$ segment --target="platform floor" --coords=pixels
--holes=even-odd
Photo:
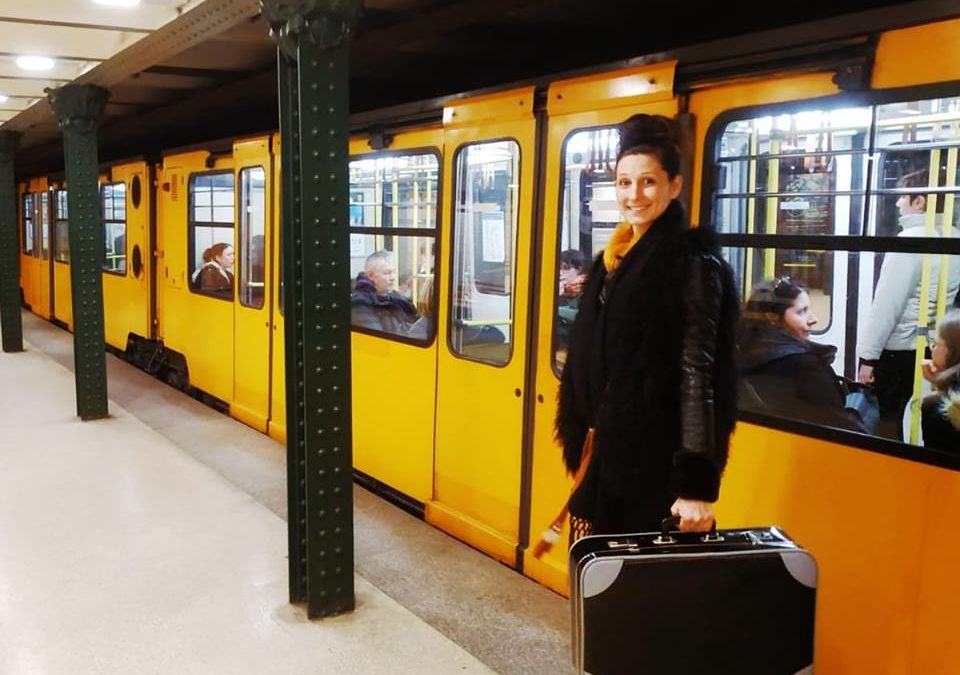
[[[0,673],[14,675],[74,673],[365,673],[457,673],[552,674],[569,672],[567,601],[359,487],[354,488],[357,609],[347,616],[312,622],[287,599],[284,447],[157,381],[115,357],[107,355],[111,418],[85,424],[76,419],[71,334],[24,312],[25,353],[0,355]]]

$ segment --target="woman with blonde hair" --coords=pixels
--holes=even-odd
[[[925,447],[943,450],[960,451],[960,310],[951,310],[938,322],[935,341],[932,351],[932,359],[923,364],[923,375],[934,387],[936,391],[924,399],[922,406],[922,428]]]

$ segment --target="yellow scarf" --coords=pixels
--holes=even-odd
[[[607,272],[612,272],[618,267],[622,260],[636,243],[641,238],[642,234],[636,234],[629,223],[620,223],[616,228],[603,252],[603,261]]]

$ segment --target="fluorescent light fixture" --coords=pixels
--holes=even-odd
[[[8,101],[8,96],[1,94],[0,95],[0,103],[4,103]]]
[[[42,71],[51,70],[54,66],[54,60],[48,57],[40,56],[21,56],[16,58],[16,63],[19,68],[23,70],[34,71]]]
[[[141,0],[92,0],[97,4],[106,6],[121,7],[133,7],[139,4]]]

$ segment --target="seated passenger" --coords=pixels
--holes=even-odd
[[[429,278],[422,281],[419,285],[417,293],[417,297],[416,308],[421,316],[410,326],[409,336],[414,339],[425,340],[432,334],[434,321],[433,314],[434,304],[433,279]]]
[[[364,272],[358,273],[351,296],[351,304],[352,326],[359,327],[401,335],[408,335],[411,325],[418,317],[417,310],[411,301],[393,289],[396,282],[396,266],[391,252],[384,250],[373,252],[366,260]]]
[[[846,392],[830,365],[835,357],[836,347],[810,342],[809,335],[817,320],[811,309],[808,293],[788,278],[758,283],[746,304],[739,332],[740,405],[742,409],[863,432],[867,432],[855,412],[845,409]]]
[[[922,405],[922,428],[925,447],[960,452],[960,310],[950,310],[938,323],[935,342],[932,351],[932,359],[923,364],[923,376],[934,385],[936,392],[924,399]]]
[[[232,293],[234,278],[232,270],[234,263],[234,250],[232,246],[224,242],[220,242],[213,245],[205,250],[202,255],[204,265],[195,271],[192,278],[193,285],[200,290],[213,292],[226,295]]]
[[[557,349],[564,348],[568,345],[570,332],[578,311],[582,292],[582,288],[587,276],[583,271],[584,263],[584,255],[576,249],[569,249],[562,252],[560,256],[559,283],[557,310]]]

